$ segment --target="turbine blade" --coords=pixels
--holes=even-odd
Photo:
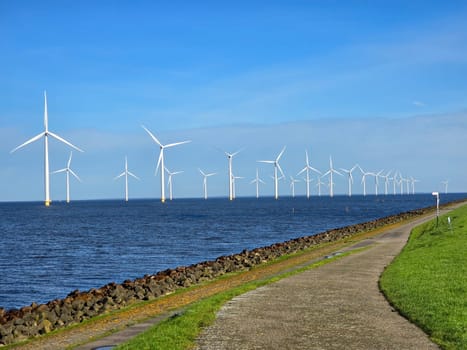
[[[163,147],[160,151],[160,153],[157,164],[155,172],[155,174],[156,176],[159,169],[163,155]]]
[[[59,173],[64,172],[68,170],[67,168],[65,168],[51,172],[51,174]]]
[[[13,149],[13,150],[9,152],[12,153],[21,148],[31,143],[36,141],[42,137],[45,136],[45,132],[43,132],[39,134],[32,138],[20,145]]]
[[[72,152],[70,152],[70,156],[67,164],[67,167],[70,168],[72,157]]]
[[[179,142],[168,144],[162,147],[166,148],[175,146],[183,144],[189,143],[192,141],[190,140],[186,141]]]
[[[79,151],[80,152],[84,152],[84,151],[77,147],[72,144],[61,137],[49,131],[48,134],[58,140]]]
[[[150,131],[143,125],[141,125],[142,127],[150,136],[160,147],[164,147],[160,142],[155,136],[155,135],[150,132],[152,131]]]
[[[310,169],[314,171],[319,174],[321,174],[321,172],[317,169],[314,168],[310,166]]]
[[[282,177],[286,178],[285,177],[284,173],[279,163],[276,163],[279,170],[282,175]]]
[[[79,177],[73,170],[69,169],[68,169],[73,176],[81,182],[83,181],[79,178]]]
[[[276,159],[276,161],[277,163],[283,154],[286,148],[286,147],[285,145]]]
[[[267,160],[260,160],[256,162],[258,162],[272,164],[276,163],[274,162],[276,161]]]
[[[302,171],[301,169],[299,173],[297,173],[297,176],[301,174],[309,168],[307,167],[303,168]]]
[[[116,180],[121,177],[125,175],[125,172],[122,173],[114,178],[114,180]]]
[[[129,175],[133,177],[138,180],[140,180],[140,178],[129,171],[127,172],[128,174]]]

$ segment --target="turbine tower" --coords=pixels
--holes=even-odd
[[[343,176],[342,174],[333,168],[332,158],[331,155],[329,159],[330,161],[330,168],[324,175],[323,173],[323,177],[327,175],[329,175],[330,196],[331,197],[335,196],[334,195],[333,186],[334,186],[333,177],[333,173],[335,173],[341,176]]]
[[[348,178],[348,196],[351,197],[352,193],[352,185],[354,180],[353,179],[352,173],[358,166],[358,164],[355,164],[350,170],[342,168],[341,169],[343,172],[347,174]]]
[[[363,196],[366,196],[366,176],[373,175],[373,173],[369,172],[365,172],[359,165],[359,168],[362,174],[362,181],[361,181],[363,185]]]
[[[306,188],[307,198],[311,197],[310,196],[310,190],[309,185],[311,181],[309,171],[311,170],[321,175],[321,172],[318,170],[310,166],[309,161],[308,153],[307,150],[305,150],[306,154],[306,163],[305,167],[296,175],[299,175],[304,172],[306,172]]]
[[[371,175],[375,177],[375,196],[379,195],[378,194],[378,188],[379,184],[378,177],[382,177],[381,175],[383,171],[384,170],[382,170],[377,173],[372,173]]]
[[[30,139],[19,146],[13,149],[10,153],[12,153],[21,148],[44,137],[44,178],[45,200],[45,206],[49,206],[51,202],[50,197],[49,161],[48,142],[48,137],[50,136],[83,153],[83,151],[61,137],[55,134],[48,130],[48,119],[47,100],[47,96],[44,90],[44,131],[41,133]]]
[[[207,185],[207,178],[211,176],[216,175],[216,173],[207,173],[209,174],[204,173],[201,169],[198,169],[200,173],[201,173],[204,178],[203,181],[203,185],[204,199],[206,200],[208,198]]]
[[[124,172],[114,178],[114,180],[115,180],[123,176],[125,176],[125,201],[128,202],[128,175],[133,177],[138,180],[140,180],[139,178],[128,170],[128,166],[127,157],[125,157],[125,168]]]
[[[420,181],[412,177],[410,179],[412,190],[412,195],[415,195],[415,183]]]
[[[172,202],[173,196],[172,197],[173,190],[173,185],[172,176],[175,175],[182,173],[184,172],[182,171],[170,172],[166,167],[165,170],[167,172],[168,176],[168,183],[167,183],[169,190],[169,198]]]
[[[164,150],[167,148],[173,147],[178,145],[185,144],[190,142],[192,141],[185,141],[167,144],[165,145],[161,144],[159,140],[143,125],[142,124],[142,128],[148,133],[155,143],[159,145],[160,149],[160,153],[157,164],[155,174],[157,174],[158,169],[161,168],[161,202],[164,203],[166,198],[165,197],[165,187],[164,178],[165,170],[164,172],[165,167],[164,162]]]
[[[241,150],[239,150],[233,153],[224,152],[226,155],[228,159],[228,165],[229,175],[228,173],[229,179],[229,200],[233,200],[235,196],[234,195],[234,179],[232,169],[232,160],[234,156],[238,154]]]
[[[236,191],[235,180],[238,179],[244,179],[244,177],[238,176],[236,176],[232,175],[232,181],[233,195],[233,199],[237,198],[236,197]]]
[[[70,152],[70,155],[67,163],[67,167],[56,171],[52,172],[52,174],[64,172],[66,172],[66,202],[69,203],[70,201],[70,172],[78,181],[83,182],[81,180],[75,172],[70,168],[71,164],[72,156],[72,152]]]
[[[284,152],[286,148],[285,145],[275,160],[261,160],[257,162],[272,164],[274,165],[274,194],[276,201],[278,198],[278,179],[279,181],[278,174],[278,169],[284,178],[285,176],[280,166],[279,161]]]
[[[259,198],[259,183],[265,184],[265,182],[261,179],[259,177],[258,173],[258,169],[256,169],[256,178],[250,182],[251,184],[256,183],[256,198]]]

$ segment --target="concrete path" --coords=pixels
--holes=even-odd
[[[214,324],[203,332],[197,341],[197,350],[243,349],[425,349],[438,349],[421,330],[409,322],[392,309],[378,289],[378,279],[384,269],[403,248],[413,227],[428,219],[423,218],[393,229],[389,230],[377,237],[357,244],[370,243],[369,249],[347,256],[318,268],[284,279],[240,296],[227,303],[220,311]]]

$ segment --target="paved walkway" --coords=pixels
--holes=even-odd
[[[370,244],[369,248],[320,267],[279,281],[240,296],[227,303],[220,311],[214,324],[203,332],[198,340],[197,350],[244,349],[410,349],[438,349],[420,329],[410,323],[391,308],[378,288],[378,279],[384,269],[403,248],[413,227],[428,219],[422,218],[386,232],[365,242]]]

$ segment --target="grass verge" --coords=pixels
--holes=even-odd
[[[381,289],[389,301],[401,314],[424,330],[431,338],[435,342],[445,349],[467,349],[467,210],[467,206],[463,206],[439,218],[439,225],[433,220],[415,228],[412,232],[408,242],[401,253],[385,271],[380,280]]]
[[[197,302],[191,305],[178,315],[170,318],[154,326],[127,342],[117,347],[118,350],[142,349],[147,350],[156,349],[179,350],[192,348],[197,337],[202,329],[210,325],[214,322],[216,316],[216,312],[228,301],[237,296],[278,280],[322,265],[363,249],[357,249],[328,259],[326,259],[295,270],[262,280],[250,282],[240,286],[204,299]]]

